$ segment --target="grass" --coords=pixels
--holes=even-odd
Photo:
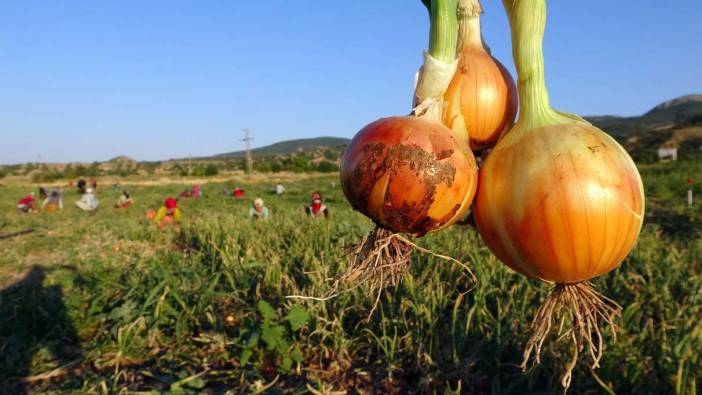
[[[459,226],[418,240],[419,245],[454,257],[471,265],[480,282],[471,290],[471,277],[459,267],[428,255],[414,254],[410,272],[398,287],[385,292],[373,317],[366,319],[375,299],[362,287],[325,302],[285,298],[289,295],[322,296],[331,289],[330,278],[345,269],[344,251],[373,226],[367,219],[349,209],[333,176],[317,176],[286,183],[286,195],[273,195],[273,179],[244,184],[248,198],[239,202],[221,195],[222,186],[234,187],[235,183],[205,185],[205,198],[181,203],[185,218],[181,228],[161,231],[145,220],[145,211],[186,185],[136,185],[129,188],[137,200],[136,206],[124,211],[110,208],[118,194],[106,188],[99,192],[102,206],[94,216],[71,207],[78,196],[68,190],[63,212],[44,215],[19,215],[13,204],[29,190],[19,186],[1,188],[0,230],[2,234],[28,228],[35,232],[0,241],[0,385],[13,391],[101,393],[117,393],[126,391],[316,393],[346,390],[352,393],[558,393],[560,368],[571,354],[569,343],[550,342],[543,352],[542,364],[523,374],[519,367],[533,314],[551,287],[513,273],[492,256],[472,227]],[[693,162],[653,165],[642,168],[648,197],[647,220],[636,248],[619,269],[594,281],[598,289],[624,306],[616,343],[607,330],[605,354],[596,372],[581,362],[574,372],[570,393],[696,393],[702,382],[702,250],[699,199],[692,208],[685,207],[685,178],[702,170],[702,164]],[[334,221],[325,222],[306,219],[302,208],[312,190],[322,191]],[[245,217],[252,198],[262,196],[272,213],[272,221],[252,223]]]

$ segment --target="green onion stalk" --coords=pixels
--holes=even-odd
[[[510,132],[514,137],[522,132],[552,125],[569,124],[580,125],[589,123],[577,115],[556,111],[550,105],[549,97],[545,82],[544,58],[543,53],[543,40],[547,14],[545,0],[535,0],[527,2],[520,0],[502,0],[510,21],[514,62],[517,70],[518,78],[518,91],[521,111],[518,121]]]

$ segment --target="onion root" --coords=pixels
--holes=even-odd
[[[522,370],[527,370],[532,353],[534,354],[534,364],[540,363],[540,356],[542,347],[554,323],[560,321],[558,333],[558,340],[568,337],[572,340],[574,350],[572,358],[566,367],[560,382],[566,391],[569,387],[572,377],[572,372],[578,361],[579,354],[585,347],[592,359],[591,369],[599,368],[599,362],[603,354],[603,337],[600,325],[608,325],[611,329],[613,338],[616,342],[616,326],[614,321],[621,313],[621,307],[614,301],[597,292],[589,281],[571,284],[557,284],[539,308],[531,324],[533,332],[528,342],[523,355]],[[564,324],[568,318],[571,322],[570,328],[564,331]]]
[[[366,234],[359,243],[351,248],[348,255],[349,265],[345,272],[336,278],[334,285],[335,290],[342,284],[356,286],[363,284],[369,284],[371,294],[375,294],[375,301],[368,316],[369,320],[379,303],[383,289],[387,286],[397,286],[409,268],[411,256],[414,250],[431,255],[440,259],[450,261],[458,264],[467,272],[471,279],[474,287],[477,282],[476,278],[471,269],[466,264],[448,256],[442,255],[421,247],[397,233],[377,225],[373,230]]]

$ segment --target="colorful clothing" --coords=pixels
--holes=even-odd
[[[179,224],[181,219],[181,212],[179,208],[174,208],[170,209],[162,205],[159,209],[153,219],[162,227],[163,227],[171,223]]]
[[[115,205],[116,208],[128,208],[133,204],[133,200],[130,196],[123,194],[122,193],[118,199]]]
[[[17,206],[17,210],[26,213],[28,213],[34,210],[36,210],[36,204],[35,199],[33,193],[19,200]]]
[[[328,210],[327,206],[321,202],[312,202],[310,205],[306,206],[306,211],[308,215],[315,218],[320,217],[328,218]]]
[[[164,202],[164,206],[160,207],[153,218],[153,220],[163,228],[164,227],[170,224],[179,224],[181,217],[181,211],[177,207],[177,200],[169,196]]]
[[[42,202],[42,211],[49,212],[57,211],[63,209],[63,202],[62,198],[63,192],[59,189],[53,189],[49,192],[49,196]]]
[[[311,196],[311,203],[306,206],[306,211],[309,216],[316,218],[321,218],[319,217],[328,218],[329,215],[327,206],[323,202],[321,194],[318,192],[313,192]]]

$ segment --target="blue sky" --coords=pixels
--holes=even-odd
[[[350,137],[365,124],[379,117],[409,112],[413,78],[428,38],[428,17],[419,0],[367,0],[147,1],[11,0],[0,2],[0,162],[103,160],[123,154],[142,161],[212,154],[242,149],[241,128],[251,128],[255,147],[286,139],[327,135]],[[702,92],[702,0],[651,1],[617,0],[550,0],[545,45],[547,82],[554,107],[583,115],[605,114],[638,115],[662,101],[685,94]],[[506,17],[498,0],[484,1],[483,33],[495,56],[513,71]]]

